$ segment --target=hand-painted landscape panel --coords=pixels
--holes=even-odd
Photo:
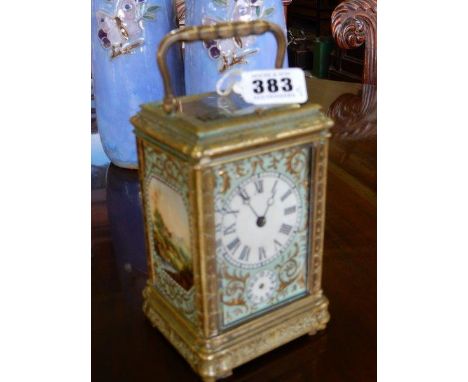
[[[152,178],[149,184],[149,194],[155,249],[161,260],[161,266],[176,282],[186,290],[189,290],[193,285],[192,265],[190,255],[190,244],[189,221],[187,211],[182,198],[176,191],[157,178]]]
[[[188,199],[188,188],[189,176],[188,167],[179,159],[167,153],[156,147],[145,147],[144,159],[145,163],[144,184],[143,191],[145,195],[145,211],[147,219],[149,234],[149,245],[156,278],[155,287],[161,294],[191,322],[196,323],[193,278],[190,225],[191,217]]]

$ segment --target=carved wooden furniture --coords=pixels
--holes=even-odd
[[[185,0],[175,0],[176,15],[179,27],[183,27],[185,24]]]
[[[377,0],[345,0],[336,7],[332,15],[331,24],[332,34],[339,47],[343,49],[351,49],[359,47],[365,43],[364,62],[364,66],[362,82],[365,84],[377,84],[377,40],[376,36],[377,28]]]
[[[288,19],[287,18],[287,12],[288,8],[287,7],[291,4],[293,0],[283,0],[284,12],[286,23]]]
[[[324,79],[320,79],[312,77],[306,77],[309,99],[320,104],[327,115],[334,120],[334,125],[331,130],[332,134],[332,140],[349,141],[375,138],[377,131],[377,85],[363,84]]]
[[[377,132],[376,126],[377,120],[377,106],[376,85],[364,84],[361,91],[357,94],[346,93],[339,96],[328,109],[327,114],[334,120],[335,124],[332,130],[334,138],[338,138],[344,140],[352,140],[369,138],[375,136]]]

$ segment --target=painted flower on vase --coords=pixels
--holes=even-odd
[[[255,54],[259,52],[259,48],[255,47],[256,36],[248,36],[246,37],[238,37],[220,40],[212,40],[204,41],[203,44],[208,53],[209,57],[220,62],[218,68],[219,72],[223,72],[238,64],[246,64],[248,56]],[[224,19],[214,17],[207,15],[203,16],[202,21],[203,25],[212,25],[219,22],[228,21],[250,21],[258,19],[265,19],[274,13],[274,7],[265,8],[264,4],[264,0],[212,0],[216,6],[229,9],[228,16]],[[232,8],[230,2],[234,2]]]
[[[124,54],[130,53],[137,48],[144,44],[144,21],[154,21],[156,18],[156,14],[159,10],[160,6],[147,4],[145,0],[111,0],[107,2],[115,5],[112,15],[104,10],[97,10],[96,15],[98,28],[98,37],[103,48],[110,50],[110,58],[112,59]]]

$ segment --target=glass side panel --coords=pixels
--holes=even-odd
[[[143,184],[144,204],[151,253],[156,279],[155,287],[170,303],[192,322],[196,323],[196,319],[194,299],[194,285],[192,263],[190,222],[192,214],[189,207],[189,193],[188,186],[189,167],[178,159],[156,147],[145,146],[144,153],[144,180]]]

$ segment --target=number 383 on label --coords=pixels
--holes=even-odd
[[[259,105],[283,104],[296,103],[303,103],[307,101],[307,91],[304,73],[302,69],[296,68],[290,68],[286,69],[261,70],[251,71],[242,72],[242,95],[246,102]]]

